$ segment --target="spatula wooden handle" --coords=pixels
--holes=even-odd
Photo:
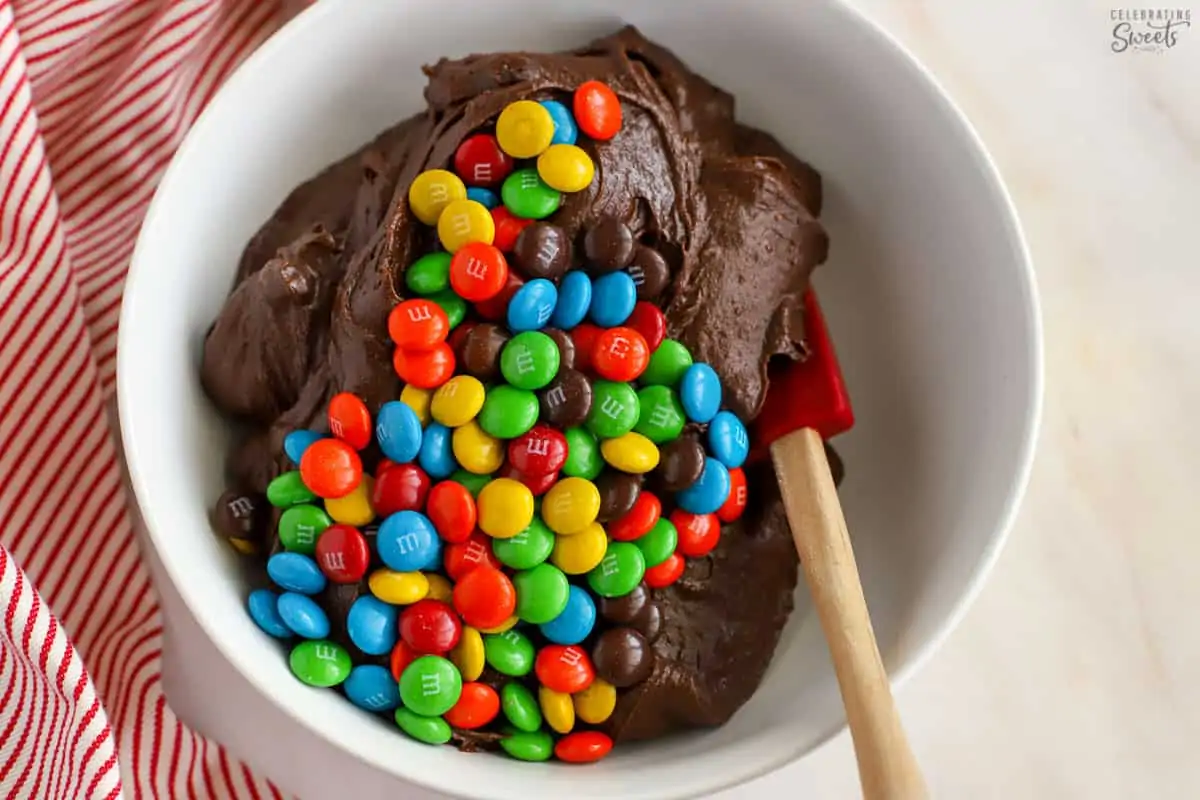
[[[771,451],[794,541],[818,616],[828,642],[853,741],[865,800],[921,800],[929,794],[901,723],[874,634],[840,503],[820,436],[811,429],[802,429],[774,441]]]

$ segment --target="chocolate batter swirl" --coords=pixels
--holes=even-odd
[[[435,244],[432,231],[413,217],[405,200],[408,183],[425,168],[447,168],[459,143],[472,132],[489,126],[508,103],[521,99],[568,98],[575,86],[594,78],[612,87],[623,103],[624,127],[611,142],[580,142],[597,164],[597,178],[587,190],[568,196],[552,220],[580,243],[580,232],[606,214],[623,219],[642,242],[665,256],[672,279],[659,301],[666,312],[670,332],[722,375],[727,406],[749,421],[760,411],[767,387],[767,364],[773,357],[804,357],[801,296],[813,268],[826,258],[828,241],[820,222],[820,177],[766,133],[736,123],[733,98],[691,71],[670,53],[629,27],[571,53],[553,54],[505,53],[444,60],[427,69],[426,109],[296,189],[250,241],[240,262],[236,286],[206,339],[200,376],[204,389],[221,411],[244,424],[245,435],[228,459],[232,482],[258,492],[285,467],[281,438],[293,428],[326,429],[324,406],[339,390],[358,393],[373,411],[402,388],[393,371],[385,318],[405,293],[403,270]],[[652,676],[623,695],[607,727],[617,740],[646,739],[683,727],[721,725],[758,686],[791,609],[797,564],[773,475],[767,466],[750,471],[751,503],[742,521],[725,527],[719,546],[709,557],[691,562],[679,583],[654,593],[663,618]]]

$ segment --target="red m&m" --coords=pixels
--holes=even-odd
[[[380,517],[386,517],[396,512],[405,510],[418,511],[425,507],[426,499],[431,487],[431,481],[428,475],[419,467],[413,464],[396,464],[384,470],[377,470],[371,501],[372,506]]]
[[[499,206],[491,210],[495,229],[493,245],[505,253],[511,253],[521,232],[535,220],[516,217],[505,206]]]
[[[406,608],[399,616],[399,633],[404,642],[417,652],[428,654],[441,654],[449,651],[457,644],[461,635],[461,623],[458,616],[448,604],[435,600],[423,599]]]
[[[682,575],[685,568],[685,560],[677,551],[658,565],[646,569],[643,579],[650,588],[664,588],[676,582]]]
[[[716,515],[722,522],[730,523],[736,521],[744,512],[748,503],[747,482],[745,474],[741,467],[729,469],[731,486],[729,494],[724,504],[717,510]]]
[[[650,353],[656,351],[666,337],[666,319],[664,313],[656,306],[646,301],[637,301],[629,318],[625,321],[625,326],[631,328],[639,333],[644,337]]]
[[[454,160],[455,171],[467,185],[491,188],[498,187],[514,168],[512,158],[501,149],[494,135],[481,133],[473,135],[464,140],[455,153]]]
[[[670,521],[675,525],[678,536],[678,552],[688,557],[697,558],[705,556],[715,548],[720,538],[720,522],[714,514],[695,514],[676,509],[670,516]]]
[[[331,526],[321,533],[316,542],[314,558],[321,570],[331,582],[342,584],[357,583],[365,574],[370,562],[370,550],[365,538],[355,527],[338,523]]]
[[[522,435],[510,441],[508,448],[508,459],[515,469],[528,476],[542,476],[556,472],[561,469],[568,455],[567,440],[561,431],[544,424],[538,424]]]
[[[472,570],[482,566],[488,566],[498,570],[503,566],[493,553],[490,537],[477,530],[465,542],[448,545],[444,553],[444,569],[452,580],[459,581]]]
[[[608,534],[615,541],[633,541],[640,538],[651,530],[660,518],[662,510],[661,500],[650,491],[642,491],[634,502],[633,507],[623,516],[615,520],[608,525]]]
[[[477,510],[474,498],[466,487],[454,481],[443,481],[430,490],[428,497],[427,515],[442,539],[451,543],[465,542],[475,529],[477,518]]]

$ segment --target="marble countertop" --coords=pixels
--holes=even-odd
[[[855,0],[929,65],[979,129],[1014,194],[1034,255],[1045,314],[1047,385],[1044,425],[1031,487],[1009,544],[981,597],[941,652],[898,694],[899,705],[934,793],[941,798],[1090,798],[1180,797],[1200,795],[1200,762],[1192,751],[1200,736],[1200,627],[1193,620],[1200,603],[1200,506],[1200,312],[1200,262],[1192,255],[1200,209],[1200,4],[1194,28],[1175,26],[1176,43],[1162,52],[1114,52],[1114,6],[1089,0]],[[850,738],[843,734],[801,763],[748,785],[713,796],[714,800],[772,797],[847,798],[859,796]],[[283,788],[314,798],[343,795],[348,787],[338,758],[325,759],[321,777],[298,786],[296,773],[269,769],[290,755],[261,753],[256,759]],[[209,675],[234,702],[264,705],[226,666],[214,665]],[[395,790],[364,776],[355,796],[397,796]],[[262,749],[268,719],[251,713],[245,732]],[[173,657],[197,667],[211,655],[180,648]],[[179,616],[178,598],[166,597],[167,616]],[[203,725],[204,709],[179,709]],[[412,789],[405,800],[430,800],[432,796]],[[1133,0],[1122,9],[1151,8]]]

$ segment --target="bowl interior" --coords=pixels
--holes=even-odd
[[[445,55],[514,48],[541,50],[574,47],[627,21],[669,46],[700,72],[737,95],[742,119],[766,128],[824,173],[833,256],[816,277],[859,417],[857,428],[838,442],[849,470],[842,494],[881,648],[892,674],[905,674],[951,626],[994,556],[1025,480],[1040,395],[1039,326],[1027,258],[1005,195],[972,132],[922,71],[880,32],[836,1],[789,6],[768,0],[732,5],[715,0],[680,3],[612,0],[546,4],[534,0],[379,3],[325,0],[267,43],[223,89],[192,132],[163,181],[141,235],[124,298],[119,359],[120,418],[135,489],[157,551],[183,598],[224,655],[259,688],[299,721],[379,768],[443,791],[496,798],[527,797],[531,787],[550,796],[642,798],[691,795],[747,779],[802,755],[837,730],[845,720],[819,628],[801,585],[797,608],[763,686],[749,704],[721,729],[618,750],[588,770],[527,764],[419,746],[330,692],[307,689],[290,676],[282,648],[257,630],[242,610],[246,589],[233,557],[210,533],[205,511],[219,492],[227,430],[204,398],[195,377],[203,335],[226,295],[243,244],[293,186],[422,105],[422,65]]]

